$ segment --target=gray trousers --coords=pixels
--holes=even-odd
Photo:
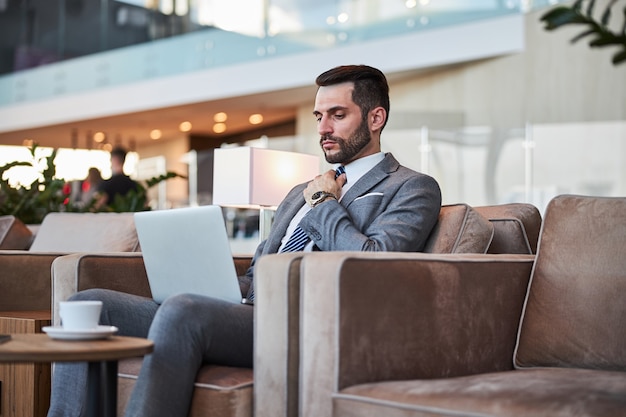
[[[242,367],[252,367],[253,349],[253,306],[236,304],[198,295],[186,294],[171,297],[160,306],[151,299],[103,289],[93,289],[76,293],[71,300],[102,300],[103,304],[100,324],[119,327],[118,335],[146,337],[154,342],[154,352],[145,357],[138,379],[126,409],[125,417],[149,416],[154,417],[184,417],[188,415],[197,372],[203,363]],[[78,417],[85,415],[86,405],[87,364],[82,363],[59,363],[54,366],[51,403],[47,417]]]

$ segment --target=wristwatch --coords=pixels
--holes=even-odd
[[[328,198],[332,198],[336,200],[337,200],[337,197],[333,194],[328,192],[322,191],[316,191],[311,197],[311,207],[315,207],[316,206],[327,199]]]

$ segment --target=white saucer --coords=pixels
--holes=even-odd
[[[104,339],[109,337],[118,331],[118,328],[114,326],[105,326],[101,325],[93,329],[79,329],[73,330],[65,329],[61,326],[46,326],[41,329],[53,339],[68,340],[89,340]]]

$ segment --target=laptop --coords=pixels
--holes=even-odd
[[[149,283],[154,300],[159,303],[173,295],[183,293],[193,293],[217,298],[236,303],[243,302],[226,230],[221,207],[213,205],[194,207],[138,212],[133,214]]]

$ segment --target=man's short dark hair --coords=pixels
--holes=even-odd
[[[352,100],[358,105],[361,110],[363,120],[366,120],[368,113],[373,109],[380,106],[384,108],[387,114],[384,127],[389,116],[390,105],[389,94],[389,88],[387,80],[384,74],[379,69],[364,65],[347,65],[333,68],[319,75],[316,79],[317,86],[329,86],[346,82],[354,82],[354,89],[352,95]]]
[[[124,162],[127,154],[127,151],[122,147],[116,146],[118,147],[113,148],[111,152],[111,157],[115,157],[119,159],[120,159],[121,162]]]

